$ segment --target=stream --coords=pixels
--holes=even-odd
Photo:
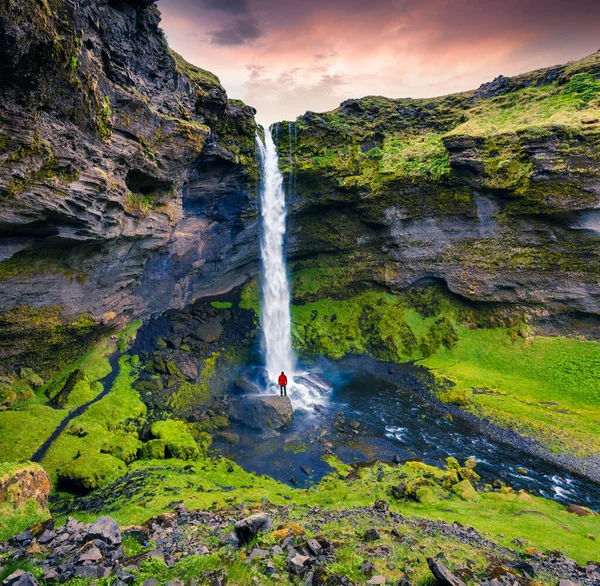
[[[329,450],[347,464],[377,460],[385,461],[419,459],[426,463],[443,467],[445,457],[454,456],[461,462],[472,457],[477,461],[476,470],[486,483],[499,479],[516,489],[525,489],[538,495],[564,503],[575,503],[598,509],[600,501],[600,486],[507,444],[488,439],[476,424],[461,418],[449,418],[437,410],[427,396],[424,369],[410,365],[394,365],[394,383],[374,375],[368,367],[379,363],[367,358],[355,358],[333,363],[321,359],[318,369],[334,384],[325,404],[313,410],[296,409],[292,424],[281,433],[273,432],[266,435],[239,425],[232,425],[230,431],[240,436],[240,440],[235,446],[216,440],[215,453],[230,458],[249,471],[270,476],[282,482],[299,487],[306,487],[317,482],[333,470],[321,459]]]

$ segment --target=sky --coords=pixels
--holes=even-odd
[[[231,97],[241,99],[258,110],[257,119],[261,124],[293,119],[309,110],[319,112],[334,109],[344,99],[375,95],[394,97],[431,97],[475,88],[500,74],[508,76],[581,58],[600,49],[600,0],[189,0],[159,0],[158,5],[162,15],[162,25],[171,47],[192,63],[217,75]]]

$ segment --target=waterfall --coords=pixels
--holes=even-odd
[[[262,295],[261,318],[265,346],[266,364],[269,380],[268,388],[264,392],[278,391],[276,384],[279,375],[283,370],[288,378],[288,394],[295,408],[308,409],[315,404],[323,404],[326,400],[326,394],[331,390],[327,382],[317,372],[297,371],[291,344],[290,292],[283,249],[286,229],[286,216],[285,193],[283,188],[284,180],[279,168],[277,149],[269,128],[264,129],[265,140],[264,144],[257,135],[256,140],[262,167],[262,181],[260,193],[262,224],[263,228],[260,246],[262,265]],[[290,179],[289,189],[294,187]]]
[[[265,140],[264,145],[257,136],[257,141],[262,167],[261,206],[263,229],[261,242],[262,276],[262,307],[261,314],[266,356],[266,367],[271,381],[276,382],[281,371],[285,371],[291,384],[295,363],[291,345],[290,295],[283,249],[283,245],[286,228],[286,215],[285,194],[283,188],[283,177],[280,171],[276,147],[269,128],[264,129]]]

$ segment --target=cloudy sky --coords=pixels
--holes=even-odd
[[[376,94],[392,97],[428,97],[474,88],[500,74],[511,75],[580,58],[600,49],[600,0],[163,0],[158,3],[163,16],[162,24],[171,46],[189,61],[218,75],[231,97],[240,98],[258,109],[258,119],[264,123],[294,118],[308,110],[323,111],[333,109],[344,99]]]

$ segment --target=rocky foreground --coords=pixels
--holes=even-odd
[[[379,500],[370,507],[331,511],[315,507],[274,506],[264,498],[262,505],[251,512],[242,505],[229,510],[191,511],[180,503],[171,512],[160,514],[140,526],[121,528],[111,517],[102,516],[89,525],[70,517],[64,525],[56,528],[53,520],[37,524],[0,545],[3,574],[27,560],[27,569],[17,569],[3,580],[3,586],[37,586],[41,580],[46,583],[100,582],[117,586],[138,584],[153,586],[164,583],[170,586],[222,585],[235,583],[272,584],[302,583],[306,585],[397,584],[401,586],[433,581],[444,586],[464,586],[468,583],[488,586],[554,584],[565,586],[600,584],[600,562],[589,562],[585,567],[557,552],[544,555],[535,548],[526,548],[524,554],[497,544],[470,527],[407,517],[389,510],[387,501]],[[350,554],[349,564],[341,562]],[[527,545],[519,539],[518,548]]]

